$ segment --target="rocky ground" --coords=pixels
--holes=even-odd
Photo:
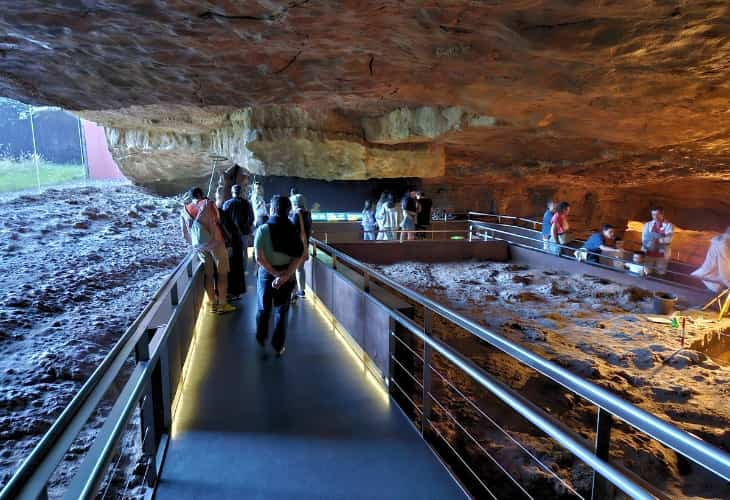
[[[144,194],[127,184],[100,184],[90,186],[47,190],[42,194],[21,194],[7,196],[0,201],[0,270],[4,283],[0,296],[0,440],[3,444],[0,454],[0,484],[5,484],[13,472],[151,297],[162,281],[186,253],[186,247],[178,232],[177,201]],[[101,422],[96,415],[65,458],[51,485],[51,493],[64,482],[90,445],[94,430]]]
[[[719,353],[730,350],[727,319],[718,324],[715,316],[688,310],[687,348],[681,349],[679,333],[668,324],[651,322],[652,300],[648,292],[586,275],[573,275],[500,263],[469,263],[438,264],[402,263],[379,267],[385,274],[479,322],[652,413],[730,452],[730,409],[726,402],[730,394],[730,365]],[[467,439],[439,408],[435,408],[441,430],[481,464],[487,463],[482,452],[488,451],[532,492],[553,497],[571,496],[570,487],[583,495],[590,491],[591,475],[587,467],[526,425],[454,369],[437,362],[469,397],[530,449],[550,470],[542,467],[455,393],[437,382],[436,395],[443,398],[444,406],[466,423],[484,450]],[[497,377],[557,417],[587,439],[594,439],[595,406],[562,391],[559,387],[497,351],[437,319],[435,332]],[[637,473],[674,498],[728,498],[727,483],[709,479],[705,473],[662,446],[622,424],[613,428],[611,458]],[[701,346],[704,337],[715,338],[715,351]],[[566,483],[553,480],[551,471],[556,472]],[[727,340],[724,350],[716,345]]]

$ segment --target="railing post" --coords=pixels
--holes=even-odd
[[[157,445],[157,432],[155,410],[151,380],[146,380],[143,394],[140,401],[140,424],[142,451],[154,465],[156,457]],[[155,333],[156,329],[147,329],[135,347],[135,356],[137,363],[144,362],[148,362],[150,358],[149,349],[149,343],[150,339]],[[149,470],[151,475],[147,478],[149,482],[153,484],[156,480],[156,467],[153,467]]]
[[[612,425],[612,415],[603,409],[599,407],[597,414],[597,421],[595,443],[595,455],[604,461],[608,461],[610,448],[610,437]],[[614,486],[602,476],[594,471],[593,476],[591,499],[598,500],[608,498]]]
[[[337,269],[337,256],[333,254],[332,257],[332,269]]]
[[[370,292],[370,277],[368,273],[364,273],[363,276],[363,291],[367,294],[371,293]]]
[[[432,378],[431,367],[432,349],[430,345],[424,342],[423,357],[423,366],[422,381],[423,385],[422,400],[422,413],[421,431],[424,436],[428,428],[431,415],[431,400]],[[433,314],[430,309],[424,308],[424,317],[423,322],[424,334],[430,337],[433,330]]]
[[[389,392],[392,394],[393,386],[390,381],[394,378],[394,364],[393,357],[395,356],[396,348],[395,342],[396,326],[396,322],[394,318],[390,316],[389,321],[389,331],[388,354],[388,378],[387,376]]]
[[[177,306],[179,303],[179,297],[178,286],[177,282],[175,282],[172,287],[170,293],[170,298],[172,307],[173,306]]]
[[[187,273],[188,278],[192,278],[193,274],[193,261],[191,258],[186,267]]]

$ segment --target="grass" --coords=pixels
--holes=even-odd
[[[40,158],[38,162],[38,175],[36,171],[36,167],[32,158],[17,160],[5,158],[0,158],[0,192],[18,191],[38,188],[38,176],[41,186],[52,186],[82,180],[86,177],[85,166],[77,164],[66,164],[52,163]]]

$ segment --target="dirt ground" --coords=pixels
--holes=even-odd
[[[385,274],[522,345],[669,422],[730,452],[730,368],[720,355],[715,360],[701,344],[704,337],[728,341],[730,319],[717,324],[715,314],[685,311],[693,319],[688,322],[686,348],[681,349],[679,332],[668,324],[651,322],[653,300],[649,292],[586,275],[575,275],[502,263],[474,262],[431,264],[409,262],[379,267]],[[564,483],[554,480],[551,473],[528,456],[490,422],[445,386],[438,390],[447,409],[468,423],[480,446],[468,440],[448,418],[442,418],[440,425],[447,435],[476,457],[486,450],[533,492],[554,497],[571,497],[570,487],[582,494],[590,492],[591,471],[566,451],[560,450],[548,439],[540,435],[460,373],[443,362],[437,363],[477,405],[524,443],[541,462],[564,479]],[[561,390],[558,386],[500,352],[437,319],[435,333],[503,381],[551,413],[588,440],[593,440],[596,410],[593,405]],[[664,447],[619,422],[612,431],[611,457],[675,498],[730,498],[730,488],[724,481],[710,480],[706,473]]]
[[[88,186],[46,190],[43,194],[6,195],[0,201],[0,271],[4,284],[0,294],[0,461],[0,484],[5,484],[13,471],[25,457],[113,345],[143,308],[164,279],[186,253],[186,247],[179,234],[177,201],[144,194],[127,184],[101,184]],[[51,494],[64,483],[90,445],[94,430],[101,422],[96,416],[67,454],[51,484]],[[140,480],[121,485],[131,494]]]

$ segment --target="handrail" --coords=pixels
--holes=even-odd
[[[492,233],[491,238],[507,241],[512,244],[531,249],[544,253],[552,254],[552,252],[548,252],[541,248],[544,240],[499,229],[489,226],[489,222],[470,220],[469,222],[471,226],[475,226]],[[573,252],[577,250],[583,251],[590,255],[614,262],[625,264],[625,260],[614,256],[608,255],[553,242],[549,242],[552,247]],[[697,291],[706,292],[705,288],[671,280],[660,277],[662,275],[648,275],[641,277]],[[664,274],[673,275],[682,278],[688,281],[695,282],[700,281],[693,277],[688,273],[667,269]],[[615,267],[604,265],[598,262],[589,262],[586,264],[617,271]],[[523,240],[534,243],[540,244],[533,247],[527,245],[519,242],[510,241],[510,238],[514,239]],[[679,264],[689,268],[686,264],[675,261],[670,261],[674,264]],[[505,237],[494,236],[494,233],[509,236]],[[703,281],[715,281],[706,279]]]
[[[607,479],[633,498],[654,499],[653,495],[648,493],[639,485],[609,463],[601,459],[573,436],[562,426],[550,421],[544,416],[544,412],[489,375],[485,371],[443,342],[425,334],[420,326],[401,313],[393,310],[392,315],[413,334],[445,358],[463,371],[521,415],[558,442]]]
[[[381,273],[369,267],[338,250],[316,239],[312,239],[312,243],[317,247],[353,269],[377,280],[406,297],[420,304],[470,333],[490,344],[569,390],[622,420],[634,428],[648,435],[725,480],[730,481],[730,455],[690,434],[680,430],[649,413],[625,401],[606,390],[581,378],[562,367],[477,324],[473,321],[418,293],[407,288]]]
[[[0,493],[0,500],[16,499],[21,493],[30,498],[35,498],[43,493],[46,484],[82,426],[88,419],[100,400],[123,368],[125,362],[133,352],[148,328],[155,315],[162,305],[161,298],[170,295],[177,296],[177,282],[186,269],[191,277],[194,254],[191,252],[180,262],[155,293],[150,301],[105,357],[19,467]]]
[[[473,211],[469,211],[467,216],[470,221],[472,216],[483,217],[490,217],[499,219],[515,220],[530,224],[533,226],[533,230],[537,230],[538,226],[542,227],[543,225],[542,221],[527,218],[489,213],[485,213]],[[672,265],[680,266],[692,269],[696,268],[698,266],[677,260],[672,260]],[[576,241],[582,241],[581,239]]]

